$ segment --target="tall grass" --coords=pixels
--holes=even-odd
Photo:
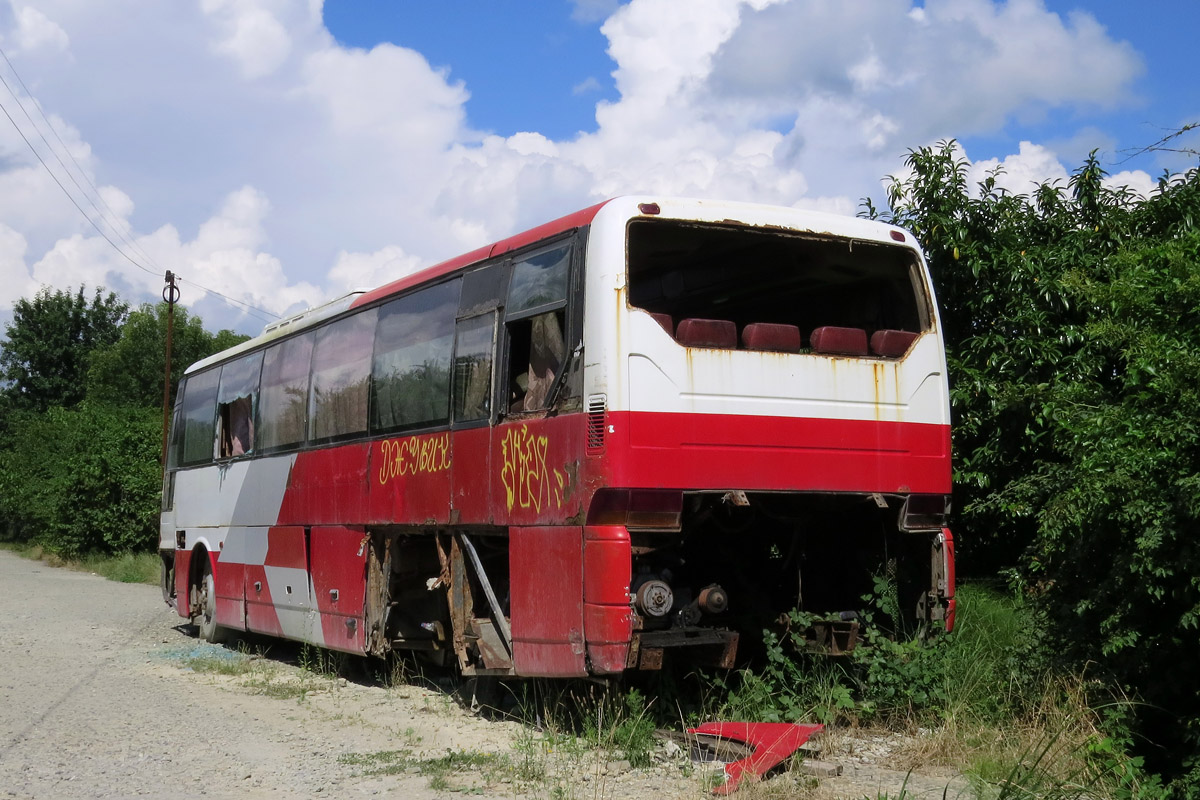
[[[1160,797],[1161,788],[1126,751],[1128,740],[1120,698],[1111,706],[1112,696],[1100,681],[1057,669],[1052,645],[1043,638],[1044,624],[1031,609],[1011,595],[969,585],[959,589],[956,630],[927,642],[893,642],[871,632],[850,657],[836,659],[806,652],[799,641],[767,636],[767,664],[716,681],[727,690],[716,711],[725,718],[770,721],[776,720],[881,727],[912,734],[905,749],[894,754],[898,769],[934,765],[952,768],[972,778],[975,796],[995,800],[1104,798],[1110,800]]]
[[[0,547],[23,557],[40,561],[51,566],[92,573],[117,582],[156,585],[160,582],[161,561],[158,555],[153,553],[126,553],[115,555],[90,555],[73,558],[64,558],[48,551],[36,544],[22,543],[0,543]]]

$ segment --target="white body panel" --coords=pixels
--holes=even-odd
[[[619,198],[605,205],[594,218],[589,234],[584,339],[584,396],[606,394],[608,411],[650,411],[675,413],[755,415],[905,422],[950,425],[944,349],[938,334],[939,321],[926,267],[910,235],[882,223],[813,212],[748,204],[650,198]],[[931,325],[902,359],[892,359],[687,348],[672,339],[647,313],[628,305],[626,227],[631,218],[648,218],[637,208],[641,202],[654,202],[661,210],[653,218],[743,225],[908,247],[920,265]],[[905,245],[897,244],[891,233],[903,234]]]

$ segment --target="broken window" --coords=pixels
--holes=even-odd
[[[534,411],[546,408],[550,403],[553,387],[566,359],[565,312],[571,248],[568,243],[526,257],[514,263],[506,310],[508,339],[508,409],[515,412]]]
[[[222,369],[217,402],[217,419],[219,428],[218,443],[218,458],[228,458],[252,453],[254,446],[254,420],[259,391],[259,382],[264,353],[260,351],[225,364]]]
[[[685,320],[731,323],[737,334],[737,346],[758,350],[755,336],[746,337],[746,326],[758,324],[751,334],[769,330],[763,349],[780,348],[785,326],[795,326],[804,344],[810,346],[813,331],[823,327],[861,330],[868,338],[877,331],[918,333],[930,327],[929,304],[916,254],[908,247],[847,238],[742,227],[657,220],[640,220],[630,223],[628,234],[628,281],[630,305],[652,313],[669,332]]]

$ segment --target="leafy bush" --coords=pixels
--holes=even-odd
[[[1003,193],[993,177],[968,187],[966,162],[949,142],[909,153],[908,174],[892,183],[887,214],[866,211],[913,230],[927,252],[942,309],[951,383],[960,564],[966,572],[989,575],[1006,566],[1039,609],[1063,656],[1147,702],[1139,713],[1144,740],[1134,739],[1153,767],[1181,777],[1178,792],[1196,792],[1186,777],[1200,762],[1200,701],[1189,673],[1178,666],[1197,662],[1200,651],[1200,428],[1200,170],[1162,179],[1149,199],[1109,185],[1093,153],[1064,186],[1044,184],[1028,195]]]
[[[17,538],[36,541],[49,551],[66,557],[87,553],[114,553],[150,550],[156,542],[161,475],[158,459],[162,422],[154,410],[86,404],[74,409],[52,407],[44,413],[22,412],[11,418],[7,447],[0,451],[0,512],[9,522]]]
[[[888,639],[875,625],[866,624],[861,644],[846,657],[832,657],[809,650],[804,635],[814,616],[792,611],[786,633],[764,632],[767,662],[755,671],[744,670],[728,678],[716,679],[729,694],[724,712],[732,718],[771,721],[863,722],[872,720],[892,724],[932,724],[952,716],[993,724],[1023,713],[1040,700],[1048,660],[1033,613],[1020,602],[971,585],[960,590],[957,629],[928,641]]]

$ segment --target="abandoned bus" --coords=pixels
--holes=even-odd
[[[242,629],[363,655],[415,649],[473,675],[584,676],[660,667],[664,657],[728,667],[789,609],[815,614],[811,643],[837,652],[854,646],[862,600],[882,578],[894,588],[895,606],[912,631],[953,625],[953,542],[945,525],[951,485],[949,411],[944,349],[928,272],[912,235],[879,222],[747,204],[659,198],[617,198],[367,292],[356,293],[269,326],[262,335],[189,367],[179,385],[164,486],[161,537],[165,598],[210,641]]]

